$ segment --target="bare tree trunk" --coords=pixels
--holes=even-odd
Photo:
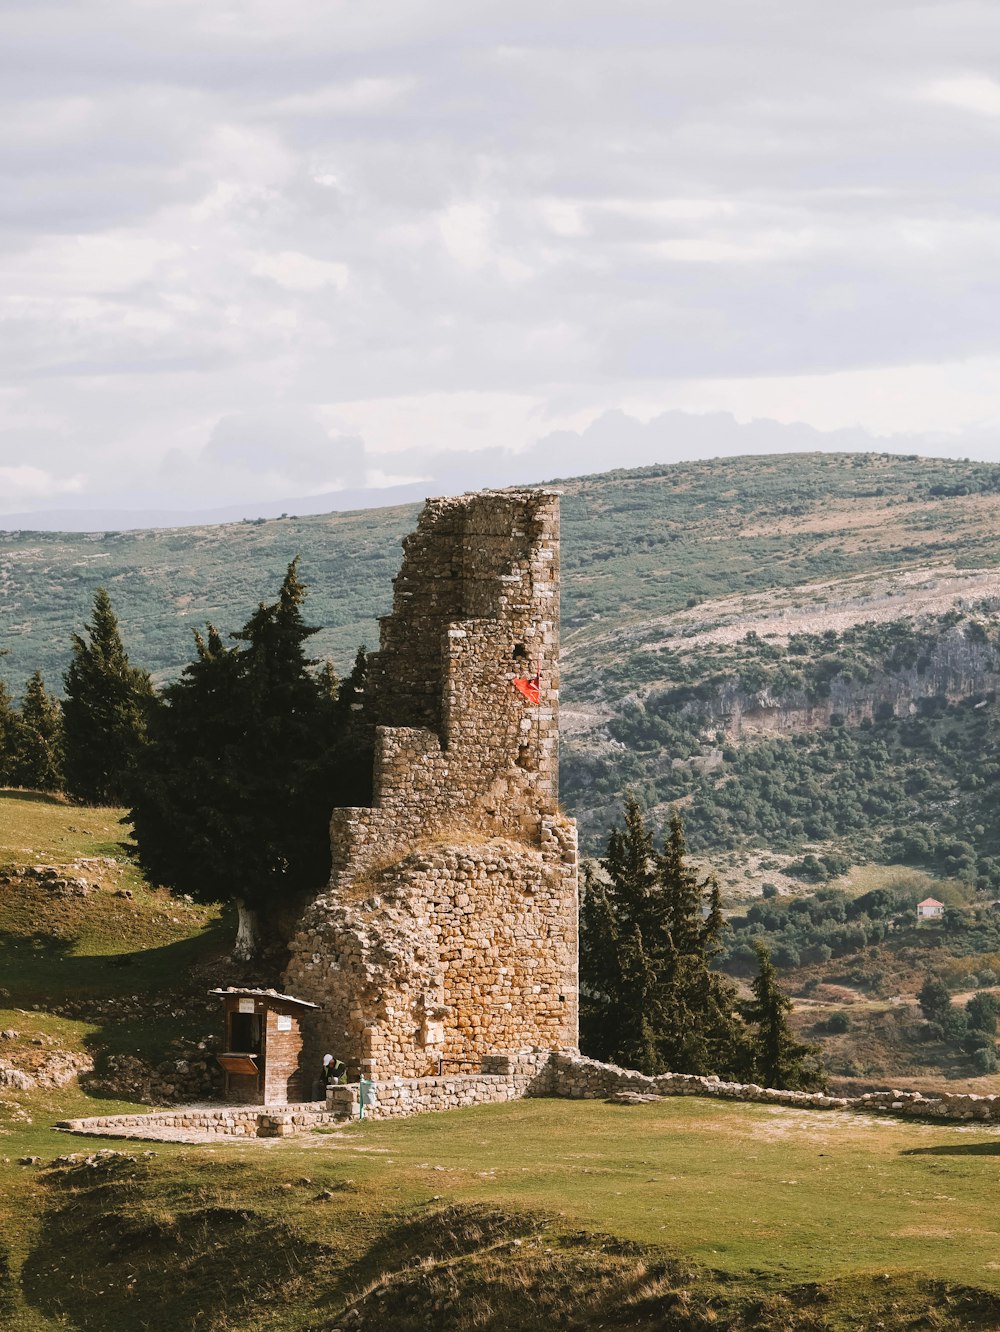
[[[238,927],[232,956],[239,961],[252,961],[259,954],[261,942],[260,925],[257,911],[251,908],[241,899],[236,899],[238,914]]]

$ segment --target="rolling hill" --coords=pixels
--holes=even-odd
[[[834,845],[853,858],[901,859],[1000,883],[986,795],[1000,751],[993,696],[1000,673],[996,612],[1000,602],[1000,471],[987,465],[876,454],[801,454],[677,464],[557,481],[563,492],[563,798],[582,824],[586,847],[597,849],[628,782],[662,818],[670,802],[686,807],[694,850],[728,857],[728,876],[735,886],[757,850],[776,851],[792,860],[805,850]],[[69,633],[86,618],[94,587],[109,587],[134,659],[165,679],[179,670],[190,653],[191,629],[211,619],[226,631],[239,627],[259,599],[274,594],[288,560],[301,553],[318,652],[345,668],[358,642],[377,641],[376,616],[388,608],[400,539],[413,525],[415,506],[184,529],[92,534],[9,532],[0,539],[0,642],[10,650],[0,667],[14,689],[38,666],[56,683],[67,660]],[[931,847],[900,849],[905,827],[945,811],[947,826]],[[891,792],[866,775],[889,754]],[[971,744],[982,757],[974,774],[960,757]],[[984,786],[965,789],[975,774]]]

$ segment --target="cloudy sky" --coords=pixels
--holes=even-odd
[[[819,0],[377,0],[0,0],[0,513],[71,507],[196,508],[434,479],[456,451],[524,452],[527,471],[567,474],[566,458],[596,466],[773,447],[892,446],[1000,458],[1000,6],[992,3]],[[742,424],[759,417],[801,430]]]

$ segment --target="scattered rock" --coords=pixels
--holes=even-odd
[[[0,1086],[24,1091],[33,1089],[37,1085],[34,1079],[28,1074],[19,1069],[15,1069],[5,1065],[0,1065]]]

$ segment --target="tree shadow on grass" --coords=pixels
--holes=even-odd
[[[995,1156],[1000,1157],[1000,1136],[995,1141],[989,1142],[961,1143],[947,1144],[929,1147],[916,1147],[903,1150],[900,1155],[909,1156],[925,1155],[940,1156]]]
[[[72,804],[68,797],[59,793],[52,793],[16,788],[0,788],[0,798],[40,804],[67,806]]]
[[[224,950],[232,932],[222,922],[200,934],[152,948],[123,953],[73,955],[74,941],[45,933],[24,934],[0,930],[0,972],[12,993],[3,1002],[92,1024],[95,1029],[83,1035],[80,1044],[94,1058],[94,1072],[80,1076],[80,1086],[96,1099],[122,1099],[119,1090],[103,1084],[110,1056],[135,1055],[153,1066],[171,1056],[172,1042],[178,1038],[195,1042],[215,1033],[218,1023],[215,1001],[208,999],[208,983],[197,980],[197,972]]]
[[[65,1000],[113,1000],[118,994],[142,992],[157,994],[174,987],[188,975],[193,964],[225,951],[231,932],[226,921],[220,921],[193,935],[155,946],[117,952],[76,954],[77,940],[42,931],[31,933],[0,929],[0,970],[13,999],[22,1006],[57,1004]]]

